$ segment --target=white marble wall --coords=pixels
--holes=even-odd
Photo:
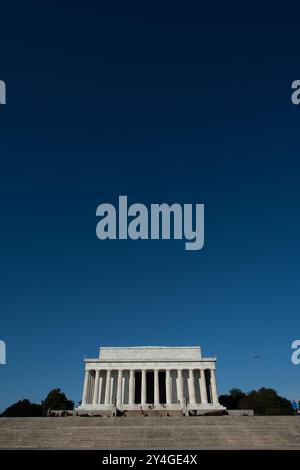
[[[188,347],[164,347],[151,346],[147,347],[101,347],[100,350],[99,359],[104,360],[126,361],[127,360],[148,360],[152,361],[157,360],[161,361],[168,360],[197,360],[201,359],[201,350],[200,346]]]

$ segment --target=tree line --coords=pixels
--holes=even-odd
[[[235,388],[231,389],[228,394],[220,395],[219,400],[220,404],[231,410],[254,410],[254,415],[293,415],[295,412],[290,401],[286,398],[282,397],[273,389],[263,387],[258,390],[253,390],[247,393]],[[34,403],[27,399],[20,400],[7,408],[0,416],[5,417],[32,417],[47,416],[48,410],[74,410],[74,402],[68,399],[65,394],[58,388],[50,391],[45,398],[40,404]]]
[[[7,408],[0,416],[5,417],[36,417],[47,416],[48,411],[49,409],[56,410],[70,410],[74,409],[74,402],[68,399],[64,393],[58,388],[50,391],[45,398],[40,404],[30,402],[30,400],[26,399],[20,400]]]
[[[228,409],[235,410],[239,409],[243,410],[254,410],[254,415],[292,415],[296,413],[292,406],[291,402],[287,399],[278,395],[275,389],[261,387],[259,390],[253,390],[247,393],[244,392],[236,388],[231,389],[228,394],[220,395],[219,398],[220,403]]]

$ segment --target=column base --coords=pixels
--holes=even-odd
[[[159,411],[177,411],[181,410],[205,412],[221,411],[225,411],[227,409],[225,407],[219,404],[189,404],[185,405],[181,404],[174,404],[165,405],[161,404],[153,405],[155,404],[136,404],[132,405],[126,404],[122,404],[117,407],[118,411],[144,411],[151,412],[152,410]],[[113,411],[116,407],[114,405],[95,404],[84,404],[86,405],[81,405],[76,408],[75,407],[75,411]]]

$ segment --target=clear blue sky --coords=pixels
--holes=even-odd
[[[0,410],[22,397],[39,402],[51,388],[60,387],[75,401],[81,398],[84,357],[97,357],[99,346],[146,345],[201,345],[205,355],[218,354],[217,374],[220,393],[236,386],[246,390],[263,386],[273,387],[289,398],[300,398],[300,367],[291,365],[291,342],[299,337],[299,245],[300,235],[299,138],[300,108],[290,104],[290,82],[300,78],[299,45],[299,17],[294,10],[258,9],[209,7],[198,2],[98,2],[32,1],[1,5],[1,49],[0,78],[7,82],[7,105],[0,108],[1,207],[0,236],[1,315],[0,336],[7,344],[7,366],[0,366]],[[127,194],[130,202],[204,203],[206,208],[205,248],[198,252],[186,252],[181,241],[99,241],[95,234],[97,206],[103,202],[116,202],[119,194]]]

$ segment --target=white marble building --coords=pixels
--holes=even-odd
[[[201,347],[164,347],[101,347],[99,359],[85,359],[85,373],[82,402],[78,409],[88,411],[111,410],[116,406],[120,411],[139,410],[193,410],[197,412],[208,411],[215,411],[225,409],[219,404],[216,381],[216,358],[211,357],[207,358],[202,357]]]

